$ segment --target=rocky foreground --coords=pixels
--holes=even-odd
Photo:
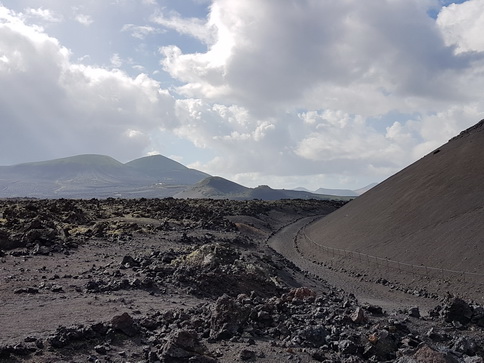
[[[449,294],[435,300],[435,307],[424,315],[417,307],[386,312],[378,305],[361,304],[353,295],[345,293],[344,286],[332,286],[300,269],[269,248],[265,242],[269,236],[276,236],[280,228],[304,217],[328,214],[341,206],[341,202],[304,200],[264,202],[249,201],[150,199],[132,200],[0,200],[0,362],[268,362],[283,361],[306,362],[363,362],[368,361],[411,362],[484,362],[484,308]]]

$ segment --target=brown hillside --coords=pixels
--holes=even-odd
[[[310,226],[306,230],[306,235],[317,244],[371,255],[404,263],[483,274],[483,277],[469,274],[465,276],[484,280],[484,119],[478,123],[433,152],[388,179],[340,209]],[[313,245],[315,254],[324,249]],[[452,289],[452,281],[459,281],[451,278],[448,286]]]

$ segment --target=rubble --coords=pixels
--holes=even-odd
[[[267,236],[274,231],[266,226],[273,203],[216,201],[218,208],[199,201],[199,209],[190,201],[159,200],[119,201],[0,201],[0,244],[5,252],[0,267],[5,269],[2,294],[24,301],[55,301],[71,304],[81,301],[86,305],[70,307],[86,309],[110,302],[117,308],[104,318],[87,319],[60,326],[53,330],[26,334],[11,342],[0,341],[0,362],[30,361],[35,362],[61,361],[138,362],[235,362],[242,361],[359,362],[372,361],[409,363],[418,362],[482,362],[484,355],[484,308],[457,297],[443,298],[435,308],[426,313],[417,306],[387,313],[381,306],[360,303],[354,296],[308,276],[265,246],[264,241],[239,233],[237,225],[254,223],[250,230],[258,228]],[[227,217],[237,213],[247,213],[236,225]],[[94,246],[90,256],[80,254],[80,248]],[[143,309],[138,309],[137,300],[150,298]],[[80,267],[70,266],[68,260],[75,255]],[[281,227],[284,214],[278,212],[276,219]],[[312,202],[306,202],[309,215],[314,212]],[[113,244],[117,246],[118,255],[110,256]],[[320,202],[320,209],[329,207]]]

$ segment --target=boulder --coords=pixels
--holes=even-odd
[[[242,361],[255,360],[256,356],[256,352],[251,350],[246,349],[242,349],[239,353],[239,357]]]
[[[191,357],[207,355],[208,351],[207,347],[201,343],[196,332],[189,330],[185,330],[181,329],[174,332],[169,336],[167,342],[162,347],[160,354],[163,359],[163,362],[182,362],[190,360],[191,361],[195,361]]]
[[[421,363],[458,363],[458,360],[452,356],[448,353],[440,352],[434,349],[427,345],[424,345],[415,353],[413,357],[416,362]]]
[[[364,311],[361,307],[357,307],[355,311],[350,315],[351,321],[352,321],[357,324],[360,324],[366,322],[367,319],[365,315]]]
[[[250,309],[242,305],[236,300],[225,294],[219,298],[218,298],[212,309],[211,315],[210,332],[210,338],[217,340],[224,339],[229,339],[240,331],[250,315]]]
[[[139,329],[132,317],[127,313],[123,313],[122,315],[118,315],[113,317],[111,321],[111,325],[113,329],[121,332],[130,337],[136,336],[139,331]]]
[[[473,311],[472,307],[463,300],[459,298],[454,298],[444,309],[444,320],[450,323],[454,323],[457,322],[464,325],[468,324],[470,322],[473,315]]]

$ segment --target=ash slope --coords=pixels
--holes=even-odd
[[[484,276],[480,275],[484,269],[484,245],[482,241],[484,234],[484,168],[484,119],[428,155],[406,168],[330,215],[314,223],[306,232],[306,237],[320,245],[357,252],[414,265],[431,267],[447,270],[466,271],[466,275],[453,274],[448,275],[440,288],[470,294],[473,298],[482,299],[480,287],[484,281]],[[317,247],[318,253],[317,259],[323,260],[325,255],[322,248]],[[435,279],[430,278],[429,284],[435,283]],[[398,280],[398,272],[393,277]]]

